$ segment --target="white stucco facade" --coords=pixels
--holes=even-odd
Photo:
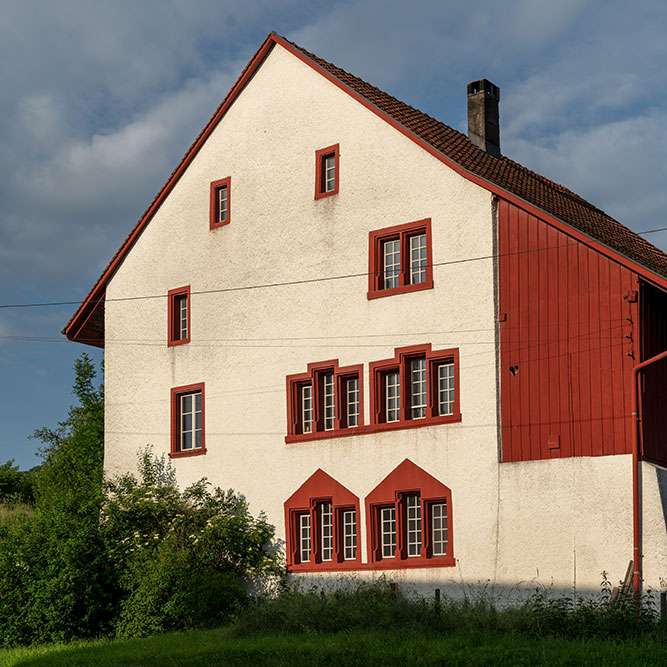
[[[206,454],[172,461],[180,484],[187,485],[205,476],[214,484],[244,493],[254,514],[264,510],[279,539],[285,539],[283,503],[319,467],[359,497],[362,562],[368,561],[363,498],[406,457],[451,489],[455,567],[392,571],[399,580],[416,584],[459,587],[490,582],[499,589],[538,585],[597,590],[603,569],[614,580],[622,577],[631,554],[631,463],[627,455],[499,464],[496,312],[493,262],[490,258],[494,253],[494,205],[491,193],[460,176],[277,44],[185,171],[107,285],[105,319],[106,473],[135,470],[137,452],[150,443],[157,454],[170,452],[170,390],[174,387],[204,382]],[[363,364],[365,419],[371,415],[368,362],[394,357],[396,347],[429,343],[435,349],[459,349],[461,422],[420,428],[287,444],[286,376],[306,371],[307,364],[337,358],[341,366]],[[369,231],[428,218],[432,223],[433,289],[368,300]],[[191,287],[191,342],[167,347],[167,291],[186,285]],[[340,146],[340,193],[315,201],[315,150],[335,144]],[[650,585],[659,586],[660,566],[667,561],[664,519],[659,511],[648,518],[645,542],[656,545],[646,569]],[[209,183],[230,176],[231,180],[231,221],[219,229],[209,229]],[[651,467],[644,484],[653,509],[660,490]],[[162,294],[165,298],[123,299]]]

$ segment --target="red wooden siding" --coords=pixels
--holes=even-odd
[[[667,465],[667,359],[647,367],[642,373],[641,385],[642,389],[641,407],[642,427],[642,444],[645,459],[663,465]],[[640,293],[641,329],[641,361],[667,350],[667,294],[650,285],[643,284]]]
[[[518,461],[577,456],[593,456],[629,453],[631,449],[631,370],[636,361],[637,301],[631,293],[639,288],[636,274],[509,202],[500,199],[498,210],[501,412],[503,461]]]

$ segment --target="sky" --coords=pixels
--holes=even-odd
[[[113,0],[0,0],[0,405],[0,464],[11,458],[24,470],[38,464],[39,441],[28,438],[39,426],[55,427],[72,403],[73,362],[85,350],[100,364],[103,356],[99,349],[69,342],[60,333],[77,306],[3,307],[10,305],[82,300],[269,32],[274,31],[455,128],[467,133],[466,83],[484,77],[501,87],[500,117],[502,153],[575,191],[637,232],[667,227],[667,4],[662,0],[559,0],[478,0],[473,3],[450,0],[360,0],[322,3],[312,0],[254,0],[242,3],[222,0]],[[667,231],[644,237],[667,252]]]

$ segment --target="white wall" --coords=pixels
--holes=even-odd
[[[607,554],[615,576],[625,557],[625,516],[622,539],[598,527],[592,509],[598,503],[616,516],[626,501],[624,457],[497,465],[496,364],[492,261],[437,264],[493,254],[492,195],[455,173],[277,45],[220,123],[154,217],[108,286],[106,308],[106,473],[135,469],[137,451],[152,442],[157,453],[169,452],[170,387],[205,381],[207,454],[173,461],[180,484],[186,485],[206,475],[214,484],[245,493],[255,514],[263,509],[283,539],[283,501],[319,467],[360,497],[363,518],[363,498],[407,456],[452,489],[456,568],[403,571],[399,576],[414,581],[494,582],[509,587],[534,578],[572,584],[572,552],[577,549],[577,582],[597,586],[600,557]],[[462,423],[286,445],[286,375],[306,371],[307,363],[337,358],[341,365],[365,363],[365,415],[369,420],[368,362],[393,357],[394,347],[431,342],[433,349],[459,348]],[[192,295],[191,343],[167,348],[167,299],[113,301],[120,297],[161,294],[189,283],[193,292],[367,272],[369,231],[431,217],[435,289],[367,301],[367,276],[281,287]],[[340,143],[340,193],[314,201],[315,150]],[[209,182],[231,175],[231,224],[215,231],[208,230]],[[585,520],[578,524],[578,509],[591,486],[595,488]],[[585,537],[593,531],[596,552],[588,552]],[[616,482],[606,489],[603,475]],[[365,560],[365,531],[360,536]]]

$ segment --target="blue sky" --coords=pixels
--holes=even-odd
[[[3,3],[0,45],[0,305],[82,299],[271,29],[458,129],[466,132],[466,83],[485,76],[501,87],[501,146],[504,154],[574,190],[637,232],[667,226],[667,5],[662,1],[532,0],[474,2],[370,0],[321,3],[297,0],[256,0],[244,3],[207,0],[182,1],[12,0]],[[11,457],[24,469],[40,462],[35,453],[40,443],[27,438],[39,426],[55,426],[72,402],[72,361],[85,350],[101,361],[100,351],[66,341],[59,333],[76,308],[72,305],[29,308],[0,308],[0,464]],[[645,237],[667,251],[667,232]]]

